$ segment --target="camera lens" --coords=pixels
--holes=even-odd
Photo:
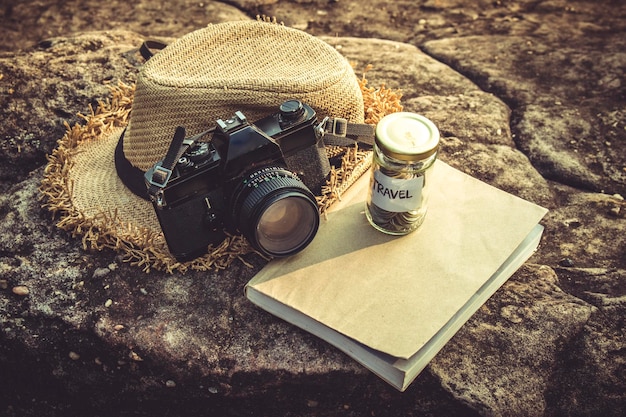
[[[233,207],[234,220],[238,228],[255,248],[265,255],[277,257],[292,255],[304,249],[313,239],[319,226],[319,214],[317,204],[314,196],[295,174],[283,168],[277,167],[268,167],[259,170],[247,176],[234,196]]]
[[[268,206],[259,218],[256,229],[256,237],[258,244],[268,252],[280,256],[302,249],[313,238],[312,234],[317,228],[317,212],[313,211],[310,202],[296,193],[289,193],[282,196]]]

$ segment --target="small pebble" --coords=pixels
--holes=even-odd
[[[3,279],[1,280],[0,281],[0,289],[5,290],[8,288],[8,281],[4,279]]]
[[[565,226],[575,228],[581,227],[580,226],[583,224],[577,219],[568,219],[564,221]]]
[[[29,294],[30,292],[28,287],[23,285],[19,285],[12,288],[12,292],[17,295],[20,296],[25,296]]]
[[[78,353],[71,351],[70,350],[68,357],[69,355],[69,358],[75,361],[80,359],[80,355]]]
[[[108,308],[109,307],[113,304],[113,301],[111,299],[107,299],[104,305],[104,306]]]
[[[97,278],[95,279],[101,278],[105,276],[111,272],[112,271],[108,268],[98,268],[94,271],[93,276],[93,278]]]
[[[166,387],[168,388],[172,388],[176,387],[176,383],[172,380],[167,380],[165,384]]]
[[[563,258],[559,263],[560,266],[565,267],[573,267],[574,265],[574,261],[570,258]]]
[[[120,331],[124,329],[125,328],[124,325],[118,324],[114,326],[114,330],[116,331]]]
[[[217,394],[218,392],[218,388],[216,387],[209,387],[208,390],[211,394]]]

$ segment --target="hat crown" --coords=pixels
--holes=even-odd
[[[149,60],[139,73],[131,115],[124,141],[124,155],[133,165],[145,171],[166,154],[176,126],[185,126],[190,135],[214,126],[216,119],[231,117],[235,111],[241,111],[252,121],[275,112],[283,101],[295,98],[305,102],[315,109],[320,117],[330,115],[361,123],[363,119],[363,100],[357,79],[347,60],[328,44],[304,32],[279,25],[255,21],[242,21],[211,25],[182,37],[165,48]]]

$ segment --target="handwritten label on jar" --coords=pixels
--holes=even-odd
[[[411,178],[397,178],[389,177],[378,170],[374,172],[371,202],[375,205],[384,210],[391,212],[405,212],[414,210],[420,206],[421,202],[421,194],[424,182],[424,176],[419,176]]]

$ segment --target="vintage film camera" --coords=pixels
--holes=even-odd
[[[145,173],[146,185],[170,251],[178,261],[189,261],[207,252],[208,245],[221,242],[225,236],[224,229],[234,232],[239,230],[257,250],[266,255],[277,257],[292,255],[302,250],[313,240],[319,225],[319,212],[313,191],[318,192],[330,169],[315,111],[309,106],[297,100],[287,100],[279,106],[278,112],[250,124],[240,111],[227,121],[219,120],[210,140],[211,130],[184,140],[184,128],[177,128],[172,147],[165,158]],[[176,134],[180,138],[176,145]]]

